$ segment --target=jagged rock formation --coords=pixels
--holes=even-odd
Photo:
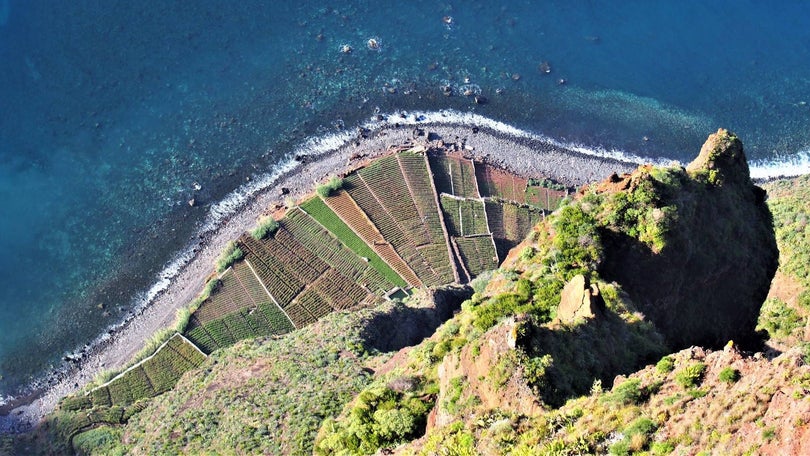
[[[671,170],[668,174],[645,167],[621,178],[618,187],[629,193],[631,199],[637,194],[648,192],[649,224],[660,226],[661,245],[648,246],[617,223],[610,224],[603,229],[604,259],[598,269],[605,279],[620,282],[641,311],[657,325],[675,349],[695,345],[719,347],[731,339],[749,346],[756,342],[754,331],[758,314],[778,264],[778,253],[772,226],[772,218],[764,198],[764,191],[752,183],[740,140],[732,134],[722,129],[709,137],[700,154],[685,170]],[[615,182],[609,186],[597,187],[597,192],[614,201]]]

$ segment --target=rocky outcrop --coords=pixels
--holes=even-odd
[[[518,361],[520,354],[516,352],[515,333],[521,323],[513,319],[508,319],[481,336],[480,343],[474,347],[468,344],[458,354],[454,353],[446,356],[438,368],[440,391],[429,427],[443,427],[465,416],[458,416],[463,413],[456,409],[465,409],[457,404],[469,403],[471,399],[478,405],[468,410],[497,410],[524,416],[538,416],[543,410],[543,406],[526,381],[523,370]],[[457,397],[453,397],[456,390],[452,386],[453,381],[461,381],[464,386]]]
[[[643,168],[624,178],[628,183],[609,182],[602,186],[604,200],[611,201],[612,188],[624,187],[628,193],[623,199],[636,200],[641,189],[654,194],[645,196],[652,206],[651,215],[668,213],[667,227],[662,231],[662,249],[652,249],[620,226],[608,225],[603,229],[604,259],[598,269],[603,278],[620,283],[636,305],[665,335],[674,349],[699,345],[721,348],[729,339],[750,347],[756,344],[755,328],[759,310],[766,296],[778,263],[778,255],[770,211],[765,203],[764,191],[752,183],[741,142],[731,133],[720,130],[709,137],[700,154],[685,170],[674,168],[664,172]],[[650,185],[635,187],[629,183],[648,179]]]
[[[750,185],[750,172],[743,149],[742,142],[733,134],[724,129],[720,129],[714,134],[710,135],[702,147],[699,156],[688,165],[686,171],[695,176],[705,175],[713,183],[720,183],[731,182],[744,185]]]
[[[564,288],[561,295],[561,301],[557,311],[557,319],[561,322],[567,324],[572,324],[585,319],[591,319],[602,313],[604,304],[597,284],[589,284],[589,280],[585,276],[580,274],[571,279]]]

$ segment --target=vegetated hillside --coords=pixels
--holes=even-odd
[[[710,138],[698,159],[686,169],[643,167],[627,176],[613,178],[584,190],[576,200],[562,207],[515,250],[485,288],[462,306],[462,310],[429,340],[411,351],[407,360],[362,391],[337,420],[326,420],[320,431],[316,454],[371,453],[386,447],[402,454],[545,454],[617,453],[693,454],[703,450],[735,455],[760,447],[798,453],[804,450],[800,438],[810,420],[810,359],[798,349],[774,359],[742,356],[732,341],[722,353],[695,348],[664,356],[671,348],[691,345],[691,341],[717,345],[735,338],[752,344],[758,311],[775,270],[777,253],[764,193],[751,184],[740,143],[733,135],[721,130]],[[680,293],[668,297],[658,290]],[[649,363],[657,365],[632,374]]]
[[[759,317],[758,329],[767,332],[769,336],[768,345],[777,350],[783,351],[804,343],[810,342],[810,225],[810,176],[803,176],[794,179],[773,181],[764,186],[769,195],[768,202],[774,217],[774,227],[780,254],[780,265],[768,296]]]
[[[747,168],[726,165],[723,150],[741,151],[728,146],[715,156],[714,164],[667,169],[644,167],[630,175],[591,187],[536,227],[524,243],[512,250],[503,267],[472,282],[476,293],[430,337],[414,347],[392,352],[430,333],[448,312],[409,311],[428,302],[413,296],[407,306],[333,314],[314,325],[281,338],[242,343],[218,353],[184,377],[177,389],[145,404],[145,410],[124,426],[104,427],[77,435],[73,443],[84,454],[148,453],[155,454],[197,453],[203,448],[238,454],[272,453],[367,454],[389,448],[400,454],[697,454],[807,454],[810,429],[810,340],[801,330],[806,326],[806,263],[799,259],[810,252],[804,221],[810,212],[810,182],[807,178],[768,185],[782,260],[776,280],[789,284],[776,294],[784,305],[759,316],[760,337],[767,338],[766,356],[740,351],[734,342],[717,351],[695,347],[669,353],[684,341],[666,336],[682,321],[651,323],[645,316],[647,302],[620,282],[606,281],[602,273],[620,263],[610,257],[618,251],[604,245],[623,233],[642,254],[635,258],[652,262],[680,239],[678,231],[698,222],[695,198],[706,198],[719,206],[726,199],[754,207],[757,217],[747,221],[752,232],[735,234],[751,244],[709,237],[686,245],[692,249],[712,245],[713,264],[741,269],[741,277],[766,282],[738,285],[719,272],[688,283],[684,271],[663,270],[649,277],[666,287],[671,277],[681,281],[680,288],[712,289],[719,297],[768,287],[773,264],[767,235],[757,244],[758,233],[769,232],[767,214],[747,176]],[[725,309],[709,306],[694,312],[694,319],[712,319],[722,335]],[[735,300],[746,315],[760,306],[751,295]],[[757,314],[744,320],[742,340],[751,340]],[[399,333],[421,327],[426,318],[432,323],[425,332],[410,337]],[[758,261],[768,277],[743,274]],[[737,144],[730,135],[720,132],[730,146]],[[719,221],[707,224],[721,231],[726,230]],[[685,264],[666,261],[667,268]],[[302,367],[289,365],[294,358]]]

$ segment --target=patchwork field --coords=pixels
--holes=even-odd
[[[387,296],[404,296],[411,287],[430,287],[472,280],[475,276],[497,267],[510,248],[519,243],[546,212],[555,208],[567,193],[516,176],[488,164],[436,151],[426,153],[402,151],[382,157],[318,190],[318,194],[288,209],[281,219],[268,223],[268,229],[242,235],[228,253],[224,271],[213,279],[191,310],[181,334],[175,333],[150,356],[85,395],[68,398],[62,406],[68,411],[89,410],[65,432],[76,432],[100,422],[120,423],[136,410],[141,399],[155,396],[172,388],[183,374],[201,364],[206,355],[244,339],[280,335],[306,326],[331,313],[379,303]]]

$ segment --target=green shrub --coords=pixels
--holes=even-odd
[[[374,386],[366,389],[359,394],[348,415],[341,421],[327,419],[322,426],[322,434],[315,447],[315,454],[371,454],[379,449],[394,446],[419,436],[424,432],[428,413],[432,407],[432,402],[416,397],[415,393],[399,393],[383,386]]]
[[[758,329],[767,331],[771,338],[778,337],[788,337],[797,329],[801,328],[804,324],[804,320],[796,311],[781,300],[777,298],[770,298],[765,301],[760,311],[757,328]]]
[[[316,188],[316,193],[323,198],[330,196],[333,192],[343,187],[344,180],[336,176],[332,176],[325,184],[318,185]]]
[[[640,379],[629,379],[614,387],[611,394],[607,398],[607,400],[624,405],[641,404],[644,394],[643,390],[640,387]]]
[[[684,388],[692,388],[700,384],[705,373],[706,365],[701,362],[695,362],[684,368],[676,374],[675,379],[678,384]]]
[[[278,228],[279,224],[276,220],[269,216],[264,217],[260,218],[257,225],[250,233],[253,238],[257,240],[260,240],[265,238],[269,235],[274,233]]]
[[[598,233],[597,222],[593,216],[583,210],[584,204],[569,204],[559,209],[553,223],[554,232],[553,253],[546,258],[545,262],[550,269],[557,272],[562,281],[567,281],[579,274],[588,274],[595,269],[601,259],[602,251],[601,238]]]
[[[486,271],[480,274],[471,281],[470,284],[476,294],[477,293],[482,294],[485,290],[488,284],[494,273],[491,269],[490,271]]]
[[[708,394],[708,389],[703,389],[693,388],[689,390],[688,389],[687,393],[691,398],[696,399],[704,397]]]
[[[642,450],[649,444],[649,440],[651,436],[657,429],[658,425],[648,418],[642,416],[630,423],[623,431],[623,439],[610,446],[610,454],[621,455],[625,455],[634,454]]]
[[[802,351],[802,358],[805,364],[806,364],[810,365],[810,343],[801,343],[800,347]]]
[[[221,273],[223,272],[234,263],[244,257],[244,253],[237,245],[234,241],[229,241],[216,261],[216,268],[217,272]]]
[[[182,307],[177,310],[176,315],[175,326],[175,330],[180,333],[183,333],[187,327],[191,316],[190,310],[186,307]]]
[[[674,358],[668,355],[663,357],[662,357],[660,361],[656,364],[656,370],[658,373],[665,374],[674,371]]]
[[[735,383],[741,378],[740,371],[731,367],[727,367],[722,369],[718,376],[719,380],[723,382],[730,383]]]
[[[126,450],[121,444],[121,439],[124,432],[120,429],[107,426],[102,426],[76,435],[73,439],[73,445],[78,454],[89,455],[107,455],[111,456],[128,454]]]
[[[675,449],[675,445],[668,441],[662,442],[653,442],[650,448],[650,453],[654,456],[663,456],[671,454]]]
[[[562,191],[566,190],[566,186],[562,184],[547,178],[530,178],[528,181],[528,186],[536,186],[556,190]]]

